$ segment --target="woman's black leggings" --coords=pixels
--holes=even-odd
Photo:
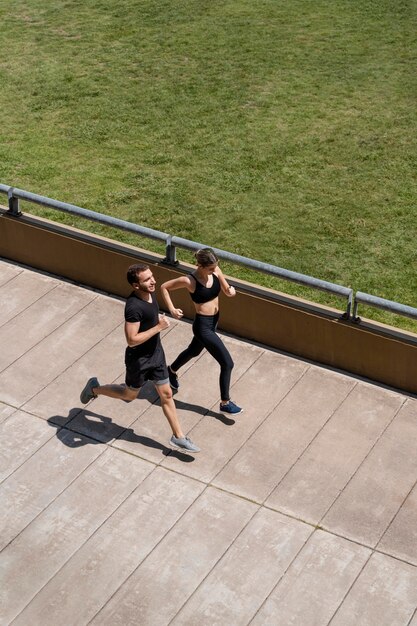
[[[193,324],[193,330],[194,336],[189,346],[182,352],[179,355],[171,365],[172,370],[176,371],[191,359],[199,355],[205,347],[220,365],[221,369],[220,374],[220,386],[221,400],[230,400],[229,394],[231,375],[234,364],[232,359],[227,349],[215,331],[220,313],[215,314],[217,315],[209,316],[197,314]]]

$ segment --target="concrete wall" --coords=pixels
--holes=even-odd
[[[400,389],[417,394],[417,335],[365,320],[359,325],[340,319],[341,311],[317,305],[270,290],[257,288],[249,283],[230,278],[237,289],[237,297],[230,299],[222,296],[220,329],[239,337],[251,340]],[[74,281],[113,294],[124,297],[131,291],[125,277],[127,267],[133,263],[143,261],[151,264],[158,284],[190,270],[192,266],[183,264],[174,269],[161,264],[162,257],[132,246],[125,245],[72,228],[26,214],[20,217],[11,217],[4,208],[0,208],[0,256]],[[183,309],[186,317],[193,318],[194,309],[188,294],[182,290],[175,293],[175,304]]]

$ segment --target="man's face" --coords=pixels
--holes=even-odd
[[[156,281],[150,268],[141,272],[137,275],[138,281],[134,284],[138,286],[140,291],[147,293],[151,293],[155,291]]]

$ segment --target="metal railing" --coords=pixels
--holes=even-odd
[[[71,214],[165,243],[165,257],[163,262],[169,265],[177,266],[176,249],[179,248],[194,251],[206,246],[200,243],[171,235],[167,233],[149,228],[93,211],[9,186],[0,183],[0,192],[7,195],[10,214],[17,217],[21,215],[19,200],[23,200]],[[216,248],[212,248],[220,259],[258,271],[311,288],[327,292],[346,300],[346,310],[341,317],[357,322],[361,321],[357,314],[357,309],[359,303],[389,311],[401,315],[417,319],[417,309],[412,307],[364,293],[358,291],[353,299],[353,289],[333,283],[271,265]]]
[[[360,322],[360,317],[357,316],[357,311],[359,303],[380,309],[388,311],[392,313],[412,318],[417,319],[417,308],[402,304],[389,300],[358,291],[355,295],[352,318],[356,322]]]

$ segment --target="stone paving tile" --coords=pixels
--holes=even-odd
[[[210,626],[231,624],[235,626],[248,624],[259,608],[272,591],[313,531],[312,527],[286,517],[267,509],[260,509],[242,532],[231,545],[226,553],[175,617],[172,624],[185,625],[206,624]]]
[[[41,596],[36,598],[34,604],[42,604],[45,593],[44,587],[69,559],[107,519],[154,468],[154,466],[132,456],[108,448],[105,452],[99,457],[45,510],[10,544],[0,554],[0,568],[8,571],[8,576],[0,588],[0,613],[7,622],[15,618],[42,588]],[[28,610],[17,620],[27,624],[45,623],[43,615],[36,616],[36,612]],[[62,606],[62,594],[52,594],[51,598],[57,599]],[[89,554],[90,565],[96,558],[94,551]],[[70,623],[74,616],[70,616],[64,623]]]
[[[187,466],[187,474],[210,483],[233,455],[238,451],[248,438],[296,383],[307,366],[294,360],[289,360],[276,353],[267,353],[263,352],[250,366],[245,373],[234,385],[233,392],[245,408],[243,413],[233,416],[227,416],[225,420],[203,418],[191,431],[191,438],[197,442],[204,452],[198,458],[197,462]],[[164,460],[163,465],[177,468],[180,462],[179,457],[169,456]],[[259,385],[270,391],[266,394],[259,394]]]
[[[4,324],[23,311],[49,291],[54,289],[57,285],[57,280],[41,274],[31,271],[23,270],[18,272],[12,280],[9,280],[0,286],[0,300],[2,304],[0,308],[0,326]],[[4,266],[1,262],[0,266]]]
[[[251,622],[252,626],[287,626],[292,625],[313,626],[322,626],[328,624],[371,554],[370,550],[351,542],[319,530],[314,533],[279,583]],[[355,622],[345,622],[344,626],[363,623],[359,620]]]
[[[376,545],[387,528],[410,491],[417,480],[417,456],[416,452],[417,430],[417,405],[414,400],[406,403],[401,409],[356,473],[322,521],[322,525],[331,531],[372,547]],[[417,516],[413,526],[417,528]]]
[[[31,457],[8,478],[0,486],[0,499],[2,506],[0,513],[0,551],[11,541],[47,507],[60,493],[66,489],[76,477],[106,449],[104,445],[86,445],[93,441],[79,435],[75,437],[73,433],[63,429],[58,432],[58,437],[52,437],[36,454]]]
[[[6,404],[0,402],[0,424],[6,420],[11,415],[16,411],[16,408]]]
[[[408,626],[417,605],[417,568],[387,556],[374,553],[332,621],[330,626],[342,626],[358,624],[362,626]]]
[[[87,624],[112,597],[128,578],[140,565],[181,517],[202,491],[204,485],[173,473],[156,468],[136,489],[107,520],[97,531],[67,562],[33,600],[14,623],[19,624],[39,624],[45,625],[68,624]],[[136,458],[117,451],[120,458],[131,459]],[[124,474],[128,468],[127,459]],[[186,542],[185,536],[181,541]]]
[[[214,480],[214,484],[222,488],[259,502],[263,502],[299,457],[354,386],[355,382],[345,376],[318,367],[309,367],[306,372],[278,405],[241,448]]]
[[[0,328],[0,344],[2,348],[0,355],[0,372],[27,352],[80,310],[86,303],[84,290],[73,292],[72,285],[59,282],[56,286],[18,314],[17,314]],[[9,341],[10,337],[13,337],[13,341]]]
[[[80,393],[88,379],[95,375],[100,378],[106,377],[113,382],[124,370],[123,356],[122,352],[117,359],[119,345],[124,342],[123,329],[120,324],[112,331],[83,355],[77,361],[55,378],[43,389],[23,405],[23,409],[62,426],[85,407],[80,401]]]
[[[417,566],[417,483],[411,492],[408,496],[394,519],[377,546],[378,549],[391,555],[409,562]]]
[[[136,570],[91,623],[103,625],[132,624],[146,626],[168,624],[181,607],[204,579],[257,510],[257,506],[243,500],[216,490],[208,488],[194,503],[142,564],[140,568]]]
[[[84,353],[101,340],[102,336],[112,331],[119,322],[118,316],[119,310],[118,303],[106,298],[104,302],[102,297],[84,289],[85,305],[79,314],[65,323],[0,374],[0,387],[2,391],[2,400],[18,407],[24,404],[31,398],[38,393],[62,372],[70,366]],[[26,381],[24,385],[20,384],[22,379]]]
[[[55,435],[49,426],[43,421],[22,411],[16,410],[12,417],[0,423],[0,483],[10,475],[51,438]]]
[[[25,270],[19,266],[15,265],[11,263],[7,263],[3,258],[0,258],[0,286],[14,279],[16,276]]]
[[[353,390],[293,467],[266,501],[266,505],[314,524],[319,523],[356,471],[403,403],[404,399],[399,395],[365,383],[358,383]]]

